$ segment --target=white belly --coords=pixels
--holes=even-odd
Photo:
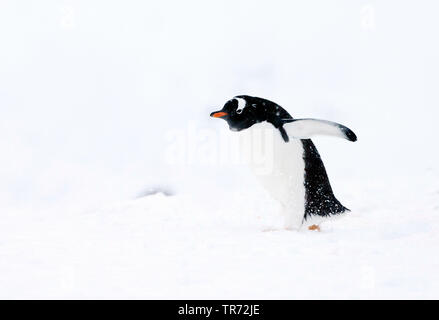
[[[264,122],[255,125],[245,130],[240,131],[240,149],[242,150],[244,159],[258,179],[267,191],[273,198],[281,203],[283,213],[285,216],[285,227],[292,229],[297,229],[301,226],[305,212],[305,198],[304,173],[303,147],[301,141],[297,139],[292,139],[286,144],[280,134],[271,124]]]

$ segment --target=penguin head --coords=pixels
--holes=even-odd
[[[281,127],[284,119],[291,119],[292,117],[282,107],[271,101],[261,98],[244,95],[240,95],[233,98],[225,103],[225,104],[221,110],[213,112],[209,115],[212,117],[224,119],[228,123],[229,127],[232,131],[240,131],[248,128],[259,122],[267,121],[273,124],[277,128]]]

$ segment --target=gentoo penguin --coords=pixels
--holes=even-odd
[[[304,224],[311,230],[320,230],[319,223],[330,217],[338,216],[350,211],[339,202],[334,196],[324,165],[318,152],[310,137],[317,135],[326,135],[339,137],[355,142],[357,138],[352,130],[340,124],[330,121],[306,118],[307,119],[295,119],[284,109],[274,102],[261,98],[244,95],[239,95],[226,102],[222,109],[211,113],[211,117],[224,119],[228,123],[230,130],[253,135],[255,130],[264,130],[272,133],[272,141],[271,145],[272,153],[270,157],[271,167],[270,171],[260,172],[254,171],[258,179],[273,198],[280,202],[285,221],[285,229],[300,229]],[[250,148],[262,148],[261,144],[268,141],[263,142],[260,135],[254,135]]]

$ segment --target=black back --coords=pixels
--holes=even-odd
[[[304,150],[303,158],[305,162],[305,213],[304,220],[305,220],[312,215],[327,216],[342,213],[349,210],[342,205],[334,196],[325,168],[318,151],[311,139],[303,139],[301,140]]]

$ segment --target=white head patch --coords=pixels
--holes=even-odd
[[[241,98],[239,98],[235,97],[234,100],[235,98],[238,102],[238,107],[236,111],[239,113],[245,108],[246,104],[246,103],[245,99]]]

